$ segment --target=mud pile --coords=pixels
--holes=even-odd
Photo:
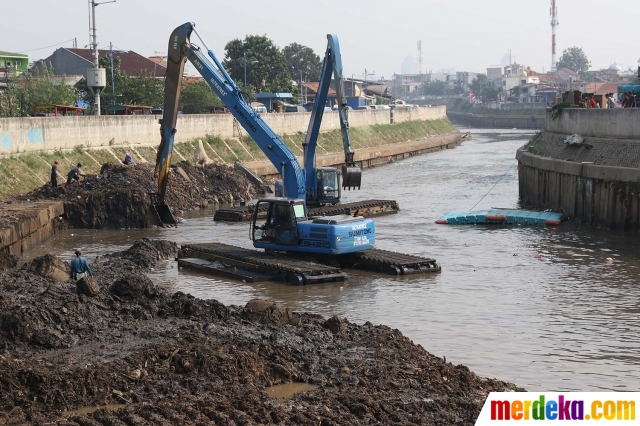
[[[111,163],[105,163],[99,175],[88,175],[77,184],[63,185],[55,188],[45,185],[19,198],[32,200],[53,199],[64,200],[65,218],[72,227],[124,229],[149,227],[147,212],[151,202],[149,193],[157,191],[157,182],[153,177],[154,167],[149,164],[124,165]],[[264,188],[256,188],[246,179],[245,175],[229,166],[212,164],[201,167],[184,161],[171,168],[165,200],[172,210],[175,216],[180,216],[182,212],[203,206],[227,203],[240,199],[249,199],[260,193],[264,192]]]
[[[131,260],[106,256],[91,262],[100,288],[95,298],[77,294],[73,283],[56,281],[21,269],[0,272],[0,424],[31,424],[86,425],[111,424],[160,425],[191,424],[292,424],[307,425],[418,424],[473,425],[488,392],[518,390],[514,385],[477,376],[466,367],[452,365],[416,346],[397,330],[368,323],[360,326],[338,317],[324,318],[320,316],[290,312],[286,307],[267,301],[250,301],[246,307],[225,306],[214,300],[201,300],[179,292],[172,295],[153,284],[143,273],[143,266],[130,271]],[[267,393],[268,386],[302,381],[317,386],[314,390],[298,393],[288,399],[276,399]],[[117,403],[119,410],[79,414],[65,411]],[[137,245],[146,249],[172,246],[166,243],[144,242]]]

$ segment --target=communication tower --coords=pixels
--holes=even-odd
[[[551,17],[552,37],[552,59],[551,70],[552,72],[556,71],[556,28],[559,24],[557,17],[557,13],[556,0],[551,0],[551,6],[550,13]]]
[[[418,53],[418,74],[422,74],[422,48],[421,41],[420,39],[417,43]]]

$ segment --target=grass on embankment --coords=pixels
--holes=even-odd
[[[59,163],[58,168],[58,183],[65,183],[68,171],[79,162],[83,164],[82,170],[87,174],[99,174],[103,163],[121,161],[128,151],[137,162],[156,162],[156,146],[111,146],[98,149],[88,149],[81,145],[70,150],[49,152],[40,151],[27,154],[13,155],[0,158],[0,199],[5,199],[13,195],[23,194],[49,182],[51,166],[56,159]],[[376,125],[350,129],[351,144],[354,150],[415,140],[430,135],[437,135],[457,131],[447,118],[438,120],[412,121],[390,125]],[[236,161],[248,162],[266,160],[266,157],[254,142],[245,136],[242,140],[232,139],[224,139],[215,135],[206,135],[200,139],[206,152],[210,159],[232,165]],[[319,134],[317,151],[319,155],[344,151],[340,129]],[[198,139],[175,145],[172,160],[173,164],[184,160],[195,161],[194,152],[198,146]],[[296,154],[302,154],[302,145],[305,135],[301,131],[295,134],[280,136],[285,144]]]

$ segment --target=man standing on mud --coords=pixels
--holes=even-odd
[[[52,188],[56,188],[57,186],[57,169],[58,161],[56,160],[52,166],[51,171],[50,180],[51,178],[51,184]]]
[[[71,169],[67,176],[67,185],[71,183],[73,179],[79,183],[80,175],[83,174],[79,171],[82,166],[81,162],[80,164],[79,162],[76,166]]]
[[[82,255],[81,249],[76,249],[75,252],[76,258],[72,259],[71,264],[71,276],[74,280],[78,280],[86,276],[93,276],[92,270],[89,266],[87,261]]]

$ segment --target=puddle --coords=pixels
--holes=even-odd
[[[311,384],[305,383],[286,383],[288,384],[274,385],[276,386],[267,387],[266,391],[271,397],[279,399],[287,399],[293,397],[293,395],[299,392],[303,392],[315,390],[317,386]]]
[[[103,409],[110,411],[114,411],[127,406],[126,404],[108,404],[106,405],[96,406],[82,407],[75,410],[64,411],[62,414],[66,417],[69,417],[77,415],[84,415],[92,413],[98,410]]]

